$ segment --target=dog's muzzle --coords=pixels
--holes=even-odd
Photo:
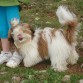
[[[23,40],[23,36],[20,34],[18,34],[17,37],[20,41]]]

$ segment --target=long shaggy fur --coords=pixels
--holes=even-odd
[[[50,58],[52,68],[57,71],[63,71],[67,70],[67,65],[70,64],[76,64],[77,61],[79,57],[77,52],[76,51],[75,47],[76,45],[76,28],[78,24],[76,15],[68,10],[67,7],[63,6],[59,6],[56,12],[57,18],[58,16],[59,21],[62,25],[66,25],[68,26],[67,30],[51,28],[52,27],[46,27],[43,29],[37,29],[34,31],[32,31],[29,25],[25,23],[19,23],[17,24],[15,19],[12,23],[16,23],[12,25],[14,25],[12,32],[10,29],[10,31],[13,35],[14,43],[17,49],[21,56],[23,56],[23,60],[25,68],[26,67],[30,67],[37,64],[38,63],[46,59],[49,59]]]
[[[72,12],[70,12],[66,6],[59,6],[56,12],[57,17],[59,18],[59,22],[63,25],[67,25],[68,27],[65,33],[66,37],[66,38],[70,44],[71,43],[74,41],[76,41],[75,38],[76,34],[75,36],[76,31],[76,27],[78,24],[76,15]]]

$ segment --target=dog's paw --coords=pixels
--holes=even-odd
[[[74,56],[68,59],[68,64],[74,65],[75,63],[76,65],[79,58],[79,56],[77,55]]]
[[[54,71],[63,72],[67,70],[68,68],[63,66],[59,66],[54,68],[53,66]]]

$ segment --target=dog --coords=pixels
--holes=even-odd
[[[67,26],[67,29],[65,30],[60,28],[58,29],[53,28],[49,27],[45,27],[44,29],[37,29],[33,31],[29,24],[25,23],[21,23],[16,19],[15,19],[12,21],[11,22],[12,27],[9,32],[9,38],[13,38],[14,40],[14,45],[15,45],[18,52],[23,58],[23,62],[25,67],[30,67],[36,65],[38,63],[43,61],[44,60],[50,59],[51,63],[51,67],[56,71],[60,71],[59,72],[67,70],[67,65],[70,64],[76,64],[79,57],[78,53],[76,51],[76,47],[75,49],[77,42],[76,43],[77,28],[79,23],[78,23],[76,15],[74,13],[70,12],[66,6],[59,6],[56,12],[57,18],[58,16],[59,21],[62,25],[63,27],[66,26]]]

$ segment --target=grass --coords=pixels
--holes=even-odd
[[[12,83],[13,79],[11,78],[15,77],[13,76],[20,77],[22,81],[20,82],[25,83],[63,83],[61,81],[64,76],[67,75],[71,75],[71,83],[76,83],[81,79],[83,79],[83,74],[78,74],[80,73],[76,74],[70,74],[67,72],[56,72],[49,68],[45,70],[39,71],[41,70],[36,70],[32,68],[18,67],[14,69],[9,68],[4,65],[1,65],[0,68],[0,72],[3,72],[2,76],[0,73],[1,77],[0,75],[0,83],[4,83],[4,81],[9,81],[7,82]]]
[[[71,10],[78,16],[79,21],[81,21],[82,23],[82,27],[83,27],[83,22],[82,22],[83,20],[81,20],[81,16],[83,19],[83,1],[81,0],[65,0],[67,1],[61,0],[19,0],[25,3],[27,7],[23,8],[24,4],[22,7],[22,10],[20,11],[21,19],[22,22],[26,22],[30,24],[34,29],[39,27],[42,28],[49,26],[47,27],[53,27],[57,28],[61,26],[58,21],[56,16],[55,13],[56,10],[59,5],[64,5],[62,4],[68,5],[68,6],[70,9]],[[61,72],[56,72],[48,67],[47,69],[43,70],[38,70],[37,68],[37,70],[33,68],[27,68],[20,66],[16,68],[12,69],[5,66],[5,64],[1,65],[0,66],[0,83],[19,83],[19,82],[16,81],[14,82],[13,77],[20,77],[21,82],[20,83],[62,83],[61,81],[64,76],[66,75],[70,75],[71,77],[71,83],[76,83],[81,79],[83,79],[83,72],[79,73],[77,71],[77,73]],[[80,44],[83,39],[83,29],[81,29],[79,33],[78,39],[78,43]],[[79,64],[83,63],[83,56],[80,60],[79,58],[79,63],[77,64]],[[47,65],[46,63],[43,64]],[[77,46],[79,47],[81,45]]]

